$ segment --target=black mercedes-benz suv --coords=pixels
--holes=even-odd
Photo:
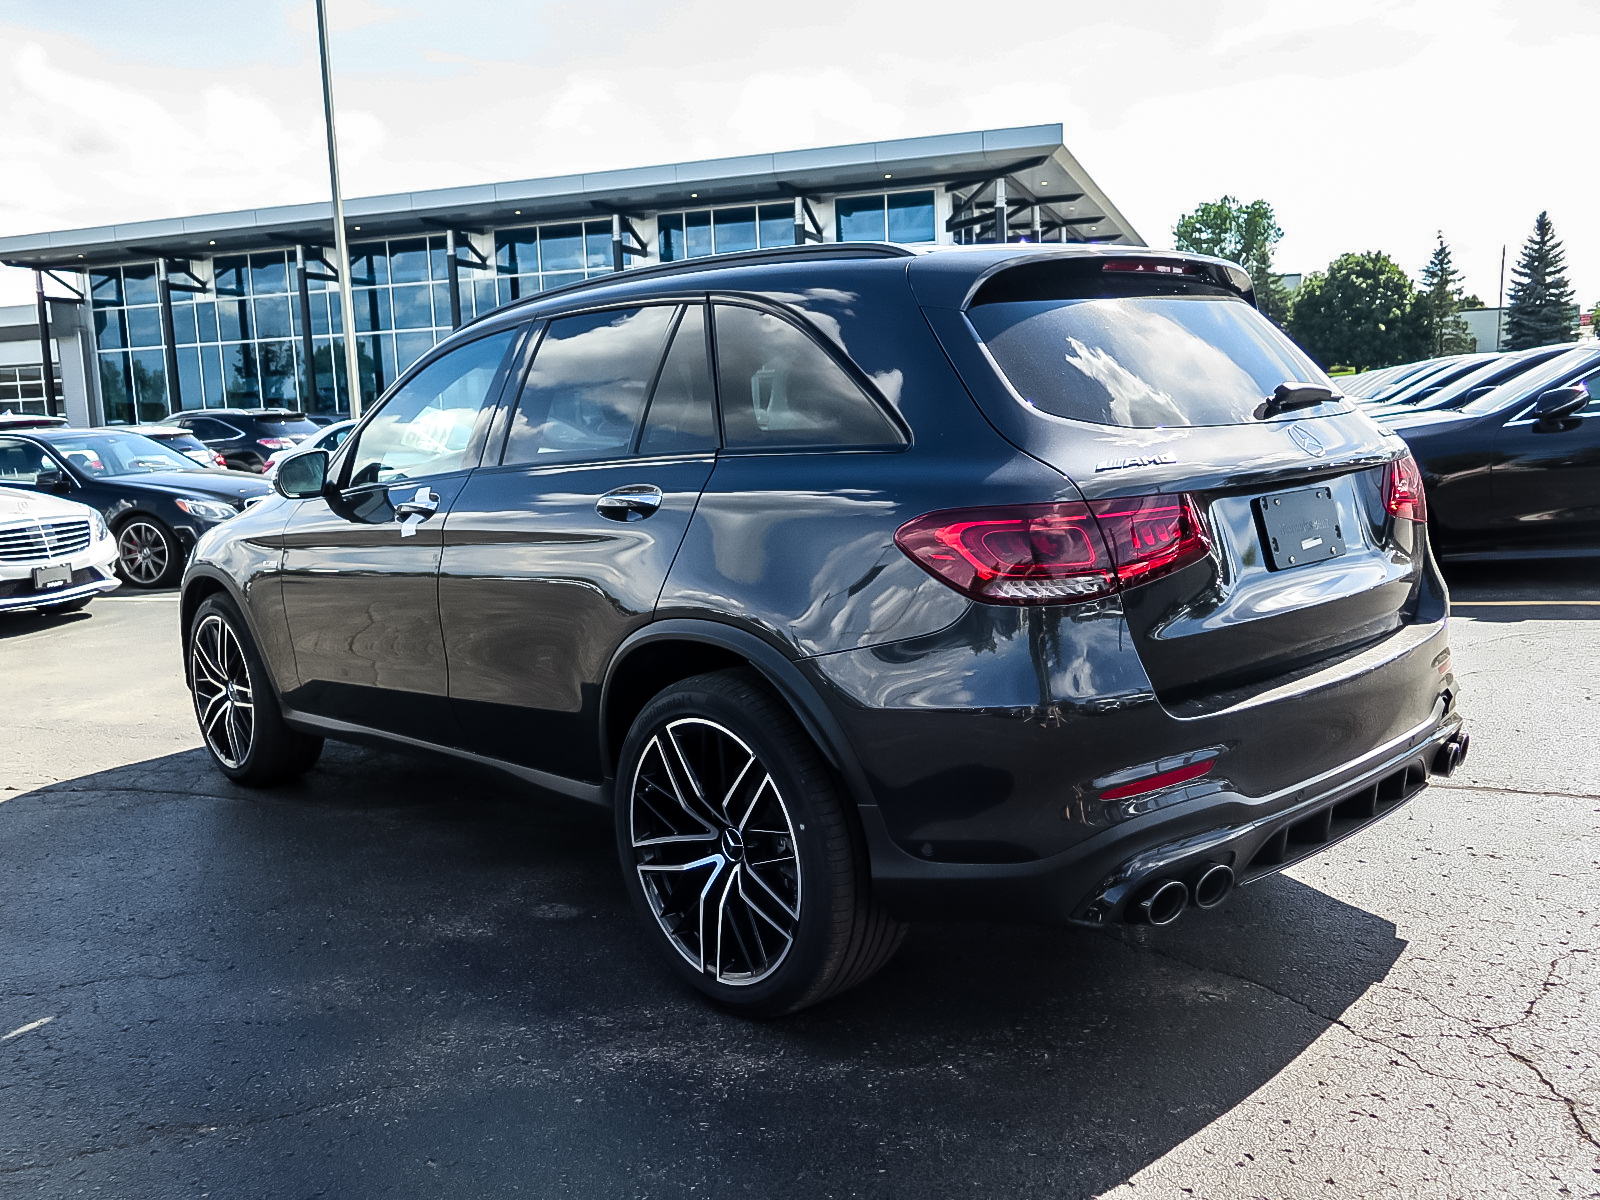
[[[1326,846],[1399,807],[1466,752],[1446,632],[1447,592],[1429,552],[1421,480],[1403,444],[1358,412],[1254,306],[1248,275],[1222,260],[1112,247],[999,246],[928,251],[855,244],[755,252],[633,270],[515,303],[461,330],[403,376],[335,454],[314,450],[286,461],[269,499],[202,539],[183,583],[185,664],[205,742],[223,772],[246,785],[283,781],[312,767],[324,739],[384,739],[491,764],[545,788],[613,808],[626,887],[670,964],[715,1001],[754,1015],[793,1011],[864,979],[893,954],[908,919],[1165,923]]]

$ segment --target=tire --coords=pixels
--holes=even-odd
[[[269,786],[298,778],[314,765],[322,751],[323,739],[292,730],[284,722],[275,691],[244,620],[230,598],[218,594],[200,604],[186,638],[187,675],[202,738],[217,768],[236,783],[252,787]]]
[[[862,835],[817,751],[784,704],[751,672],[725,671],[696,676],[662,691],[642,710],[625,739],[617,777],[616,828],[625,884],[653,942],[679,975],[715,1003],[741,1015],[768,1017],[797,1011],[864,981],[890,959],[906,932],[873,897]]]
[[[169,528],[157,518],[140,513],[119,523],[116,530],[117,558],[116,571],[130,586],[138,588],[157,588],[170,583],[182,568],[184,555],[177,538]]]
[[[36,611],[47,616],[62,616],[80,611],[86,607],[94,597],[90,596],[66,603],[43,605],[38,606]]]

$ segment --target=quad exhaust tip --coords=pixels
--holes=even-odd
[[[1130,913],[1135,920],[1154,926],[1164,926],[1172,923],[1180,916],[1189,903],[1189,888],[1178,880],[1164,879],[1155,882],[1149,886],[1131,908]]]
[[[1431,768],[1433,774],[1448,778],[1460,767],[1467,757],[1470,745],[1470,735],[1463,731],[1442,745],[1435,755]]]
[[[1221,904],[1232,891],[1235,880],[1234,870],[1229,866],[1224,864],[1210,864],[1201,871],[1195,881],[1192,891],[1193,902],[1199,909],[1211,909]]]

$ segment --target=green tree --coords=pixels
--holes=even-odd
[[[1506,315],[1505,342],[1507,349],[1518,350],[1575,340],[1577,311],[1573,291],[1564,274],[1564,249],[1546,212],[1541,212],[1513,270],[1513,281]]]
[[[1382,252],[1341,254],[1324,272],[1310,273],[1301,287],[1288,328],[1292,336],[1325,367],[1348,367],[1358,371],[1401,363],[1420,356],[1420,337],[1414,310],[1415,291],[1411,282],[1399,265]]]
[[[1415,299],[1415,317],[1419,335],[1426,347],[1425,353],[1434,356],[1472,352],[1476,347],[1476,340],[1458,314],[1467,306],[1464,299],[1461,273],[1454,267],[1452,254],[1440,231],[1437,236],[1436,247],[1421,275],[1421,289]]]
[[[1289,297],[1273,267],[1273,250],[1284,234],[1270,204],[1261,198],[1246,204],[1226,194],[1217,201],[1202,203],[1193,211],[1181,217],[1174,228],[1174,241],[1176,249],[1216,256],[1241,264],[1250,273],[1261,312],[1282,325],[1289,317]]]

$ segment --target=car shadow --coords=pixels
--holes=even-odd
[[[1167,929],[1088,930],[963,924],[918,926],[881,974],[832,1001],[779,1021],[740,1020],[699,1001],[656,960],[621,886],[609,813],[527,792],[497,776],[448,761],[333,745],[301,783],[264,792],[233,788],[194,750],[66,781],[0,803],[0,1025],[52,1021],[0,1048],[12,1060],[0,1118],[29,1159],[14,1168],[19,1182],[112,1183],[122,1195],[156,1194],[168,1177],[251,1194],[512,1194],[785,1196],[950,1194],[1092,1196],[1131,1175],[1269,1083],[1391,968],[1405,946],[1390,922],[1286,877],[1273,877]],[[59,1087],[71,1085],[73,1121],[54,1120]]]
[[[64,627],[82,622],[91,618],[91,607],[67,614],[51,615],[31,609],[22,609],[0,612],[0,640],[37,633],[45,630]]]
[[[1451,592],[1452,614],[1497,624],[1537,620],[1600,620],[1600,558],[1576,558],[1488,563],[1444,563],[1442,568]]]

